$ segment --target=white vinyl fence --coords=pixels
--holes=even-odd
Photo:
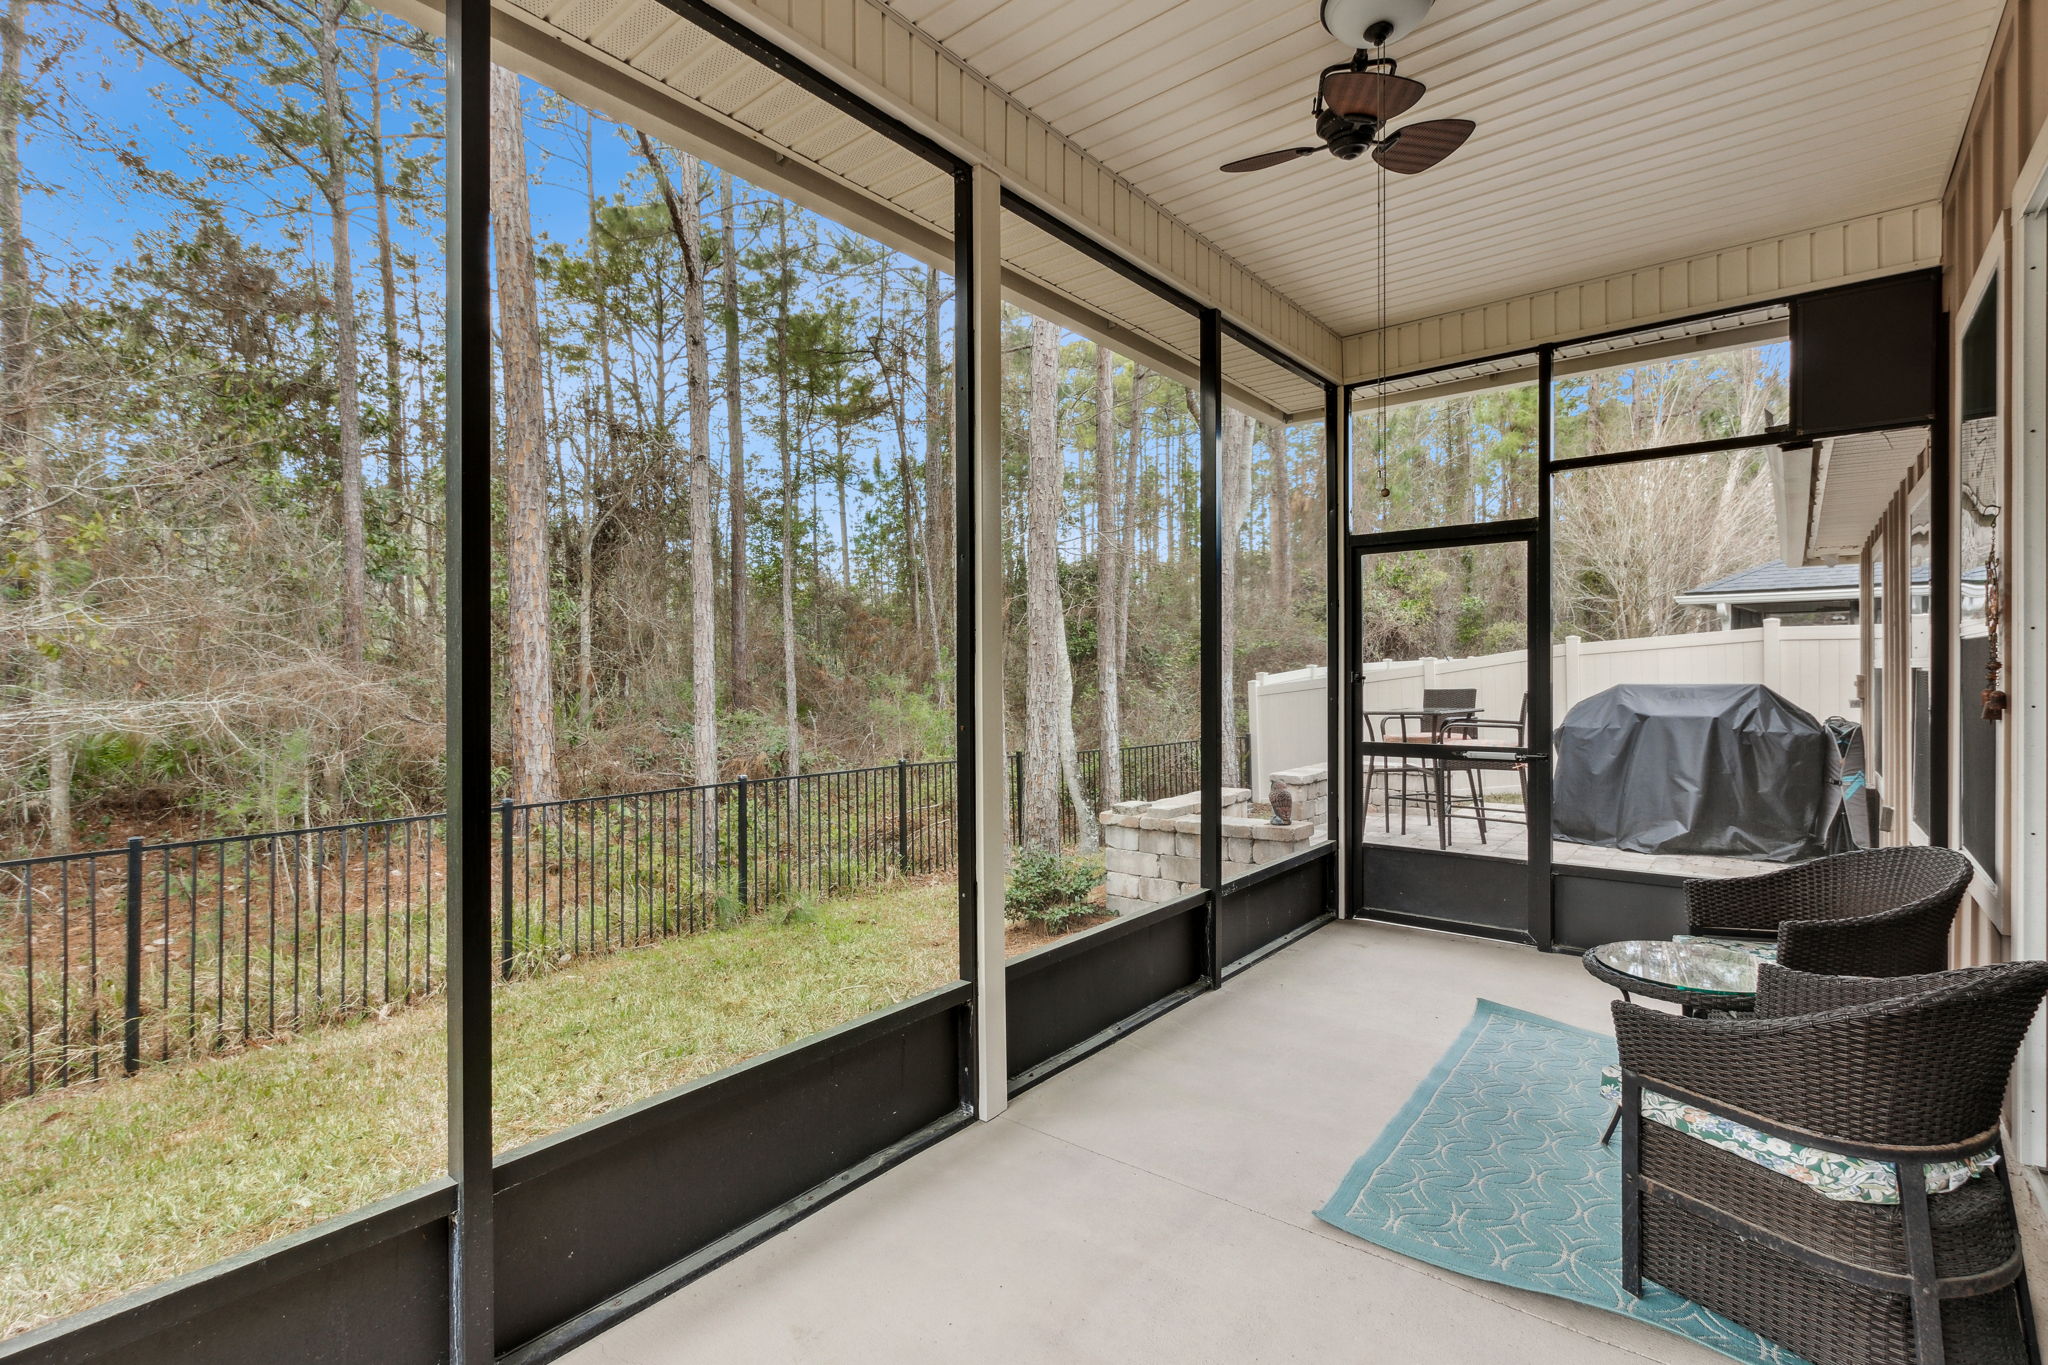
[[[1835,714],[1860,719],[1851,705],[1859,662],[1858,625],[1784,626],[1772,617],[1759,628],[1587,643],[1574,635],[1552,649],[1554,714],[1560,721],[1573,704],[1619,683],[1762,683],[1821,720]],[[1253,792],[1264,793],[1270,772],[1326,759],[1325,669],[1318,667],[1257,677],[1247,684]],[[1368,711],[1420,706],[1424,688],[1473,688],[1483,718],[1513,721],[1519,716],[1526,685],[1526,651],[1518,650],[1468,658],[1376,662],[1363,666],[1362,707]]]
[[[1271,773],[1328,761],[1327,669],[1321,665],[1278,673],[1261,673],[1247,683],[1249,754],[1248,785],[1255,801],[1266,801],[1271,785]]]

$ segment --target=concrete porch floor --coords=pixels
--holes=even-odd
[[[1612,993],[1590,979],[1573,956],[1366,922],[1334,923],[1018,1099],[1002,1117],[949,1139],[572,1353],[574,1365],[680,1365],[684,1362],[1180,1362],[1385,1362],[1613,1365],[1644,1360],[1703,1365],[1725,1358],[1647,1326],[1567,1302],[1460,1278],[1351,1238],[1311,1217],[1468,1021],[1477,996],[1604,1029]]]

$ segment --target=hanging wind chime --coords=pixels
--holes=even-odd
[[[1986,664],[1985,685],[1981,693],[1982,719],[1994,722],[2002,720],[2007,708],[2008,698],[2001,686],[2002,662],[2000,647],[2003,608],[2001,579],[2002,569],[1994,523],[1992,542],[1986,558],[1986,578],[1984,610],[1988,649]]]

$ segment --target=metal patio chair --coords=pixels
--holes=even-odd
[[[1446,738],[1477,742],[1495,743],[1518,750],[1526,748],[1530,696],[1525,692],[1522,697],[1518,719],[1511,721],[1479,718],[1451,723],[1445,727]],[[1479,804],[1481,836],[1484,843],[1486,823],[1490,817],[1495,823],[1527,826],[1528,766],[1520,760],[1461,758],[1447,761],[1451,773],[1462,771],[1475,775],[1490,772],[1513,772],[1517,777],[1522,801],[1523,817],[1520,821],[1506,820],[1497,815],[1488,816],[1482,797]],[[1470,779],[1477,785],[1479,779],[1475,776]]]
[[[1617,1001],[1613,1007],[1621,1069],[1623,1287],[1637,1295],[1647,1277],[1822,1365],[2034,1365],[2038,1362],[2014,1208],[1999,1147],[1999,1116],[2014,1056],[2048,987],[2048,963],[2027,962],[1902,978],[1856,980],[1763,967],[1754,1019],[1691,1018]],[[1730,1122],[1794,1148],[1771,1145],[1774,1158],[1860,1162],[1854,1171],[1889,1174],[1891,1202],[1873,1185],[1852,1199],[1727,1150],[1700,1135],[1727,1135],[1711,1125]],[[1686,1131],[1643,1114],[1645,1092],[1691,1107]],[[1929,1194],[1930,1165],[1949,1192]]]
[[[1381,788],[1383,827],[1390,834],[1393,829],[1393,814],[1397,805],[1400,811],[1400,833],[1407,835],[1409,806],[1419,804],[1423,809],[1425,823],[1433,823],[1438,815],[1435,788],[1437,774],[1432,761],[1420,757],[1413,759],[1371,755],[1367,760],[1363,789],[1364,808],[1369,811],[1375,781]],[[1379,716],[1374,737],[1382,742],[1424,744],[1434,741],[1436,732],[1419,715],[1395,712]]]

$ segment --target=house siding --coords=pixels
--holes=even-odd
[[[2019,183],[2048,113],[2048,0],[2008,0],[1987,58],[1941,204],[1945,303],[1952,330],[1960,325],[1962,309],[1983,262],[1995,258],[2002,292],[2016,275],[2014,226],[2030,188]],[[2004,905],[2003,888],[1976,887],[1958,921],[1952,947],[1958,964],[2004,960],[2012,951],[2012,915],[2041,915],[2039,870],[2018,879],[2024,898]],[[2017,849],[2010,775],[2014,772],[2016,720],[2001,726],[2007,777],[1999,805],[2007,828],[2006,848]],[[2010,292],[1998,300],[2003,331],[1999,344],[2001,394],[2014,393],[2009,370],[2017,338]],[[2017,407],[2007,398],[2002,435],[2006,488],[2014,487],[2012,434],[2019,425]],[[2006,685],[2009,693],[2017,695],[2019,661],[2008,648]],[[2011,541],[2013,518],[2005,518],[2003,562],[2013,564]],[[1957,677],[1958,696],[1975,696],[1976,679]],[[1960,435],[1951,416],[1951,449]]]

